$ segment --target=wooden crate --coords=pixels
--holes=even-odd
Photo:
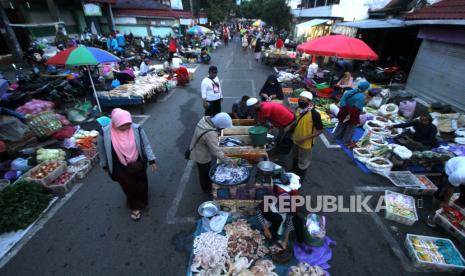
[[[291,87],[283,87],[282,90],[284,95],[291,95],[293,92],[293,88]]]
[[[251,164],[254,164],[264,160],[268,160],[268,155],[265,149],[263,148],[255,148],[249,147],[245,148],[241,147],[232,147],[228,148],[223,148],[223,152],[224,152],[226,156],[233,158],[233,157],[238,158],[244,159]]]
[[[235,214],[245,215],[248,216],[252,216],[256,214],[256,209],[262,201],[258,200],[215,200],[215,202],[219,205],[221,210]]]
[[[212,186],[212,195],[214,200],[262,200],[264,195],[273,195],[273,184],[260,184],[250,185],[244,184],[232,186],[221,185],[213,183]]]
[[[221,133],[221,136],[241,135],[247,135],[249,134],[248,131],[252,126],[235,126],[237,127],[223,129]]]
[[[255,119],[234,119],[232,120],[233,126],[255,126],[257,123]]]

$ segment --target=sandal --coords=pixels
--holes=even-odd
[[[130,217],[133,221],[139,221],[141,218],[141,211],[133,211]]]

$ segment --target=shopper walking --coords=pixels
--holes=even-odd
[[[210,66],[208,73],[208,77],[204,78],[201,84],[201,91],[203,103],[203,106],[205,110],[205,116],[213,116],[221,112],[221,102],[223,101],[223,97],[220,82],[217,76],[218,70],[216,66]]]
[[[141,210],[147,206],[148,202],[148,195],[147,162],[154,173],[157,170],[156,159],[147,136],[143,129],[139,125],[132,123],[131,115],[128,111],[118,108],[112,110],[111,119],[111,123],[103,128],[101,134],[98,138],[98,145],[100,161],[100,166],[104,168],[109,174],[112,179],[120,184],[122,189],[126,196],[127,200],[127,207],[132,210],[131,219],[137,222],[141,217]]]
[[[200,186],[205,193],[210,193],[212,188],[212,183],[209,175],[210,167],[211,169],[212,156],[214,156],[223,162],[230,162],[229,158],[225,156],[224,152],[220,148],[218,143],[219,135],[219,130],[232,127],[232,119],[227,113],[222,112],[213,117],[205,116],[199,121],[197,125],[189,147],[190,153],[189,158],[197,164]]]
[[[255,43],[254,54],[255,60],[258,62],[260,59],[261,58],[262,46],[261,38],[259,37],[258,37]]]

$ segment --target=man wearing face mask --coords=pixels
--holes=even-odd
[[[313,96],[310,92],[304,91],[300,95],[296,112],[296,121],[293,134],[293,140],[294,144],[293,153],[293,170],[303,181],[307,170],[310,165],[312,156],[312,149],[316,139],[323,131],[323,126],[320,114],[314,108],[313,101],[312,103]]]
[[[225,156],[224,152],[220,149],[218,141],[219,139],[219,130],[232,127],[232,120],[228,113],[222,112],[213,117],[205,116],[199,121],[197,125],[189,147],[190,151],[190,159],[197,163],[200,184],[202,189],[206,193],[210,193],[212,188],[212,183],[209,174],[212,160],[212,156],[214,156],[225,163],[230,163],[231,159]]]

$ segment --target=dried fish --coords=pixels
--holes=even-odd
[[[227,164],[219,164],[216,169],[213,175],[212,179],[215,183],[224,184],[234,185],[242,183],[246,181],[250,173],[247,167]]]
[[[224,229],[228,237],[228,252],[229,256],[236,256],[240,253],[244,257],[255,260],[263,258],[269,251],[264,242],[265,238],[258,230],[253,230],[245,219],[239,219],[236,221],[226,225]]]
[[[292,266],[289,270],[288,276],[325,276],[326,274],[324,270],[321,267],[317,266],[311,266],[311,265],[307,263],[301,262],[296,266]]]
[[[219,275],[222,273],[217,273],[218,271],[227,272],[225,267],[227,259],[229,258],[227,249],[228,247],[228,237],[212,232],[206,232],[201,234],[194,239],[193,250],[194,258],[191,267],[191,271],[195,273],[200,273],[200,275]]]

